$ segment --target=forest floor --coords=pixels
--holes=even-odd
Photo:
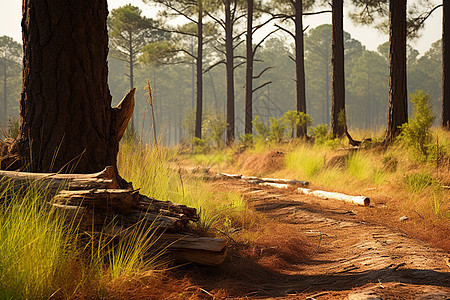
[[[393,216],[383,208],[383,204],[375,199],[369,207],[353,206],[340,201],[320,199],[299,194],[294,190],[284,190],[269,188],[264,188],[233,180],[214,182],[217,190],[233,190],[242,192],[252,209],[267,217],[267,222],[258,230],[261,234],[254,244],[245,244],[240,237],[250,233],[241,230],[231,235],[234,241],[228,260],[220,268],[205,268],[197,267],[189,273],[194,282],[213,295],[228,297],[298,299],[417,299],[450,299],[450,263],[449,254],[415,238],[400,227],[386,226],[392,223]]]
[[[194,265],[182,266],[168,272],[158,281],[152,281],[151,285],[138,282],[134,285],[127,284],[127,289],[117,294],[117,299],[372,299],[450,299],[450,256],[447,249],[439,249],[437,242],[432,242],[435,246],[420,240],[421,233],[415,230],[411,220],[400,221],[396,215],[385,206],[382,199],[372,199],[369,207],[353,205],[335,200],[325,200],[299,194],[294,190],[278,189],[254,185],[238,180],[216,180],[211,182],[216,192],[234,191],[241,193],[247,201],[249,210],[256,212],[254,225],[230,230],[223,233],[229,238],[230,246],[227,260],[220,267],[205,267]],[[435,228],[441,236],[449,237],[450,227]],[[114,292],[108,295],[116,299]]]
[[[428,222],[418,213],[402,220],[403,213],[390,204],[388,198],[379,196],[371,198],[371,206],[358,206],[335,200],[326,200],[300,194],[294,189],[278,189],[251,184],[241,180],[211,180],[212,176],[204,176],[216,193],[237,192],[244,196],[250,213],[240,228],[231,228],[218,234],[229,239],[229,248],[227,260],[220,267],[206,267],[195,265],[180,266],[165,273],[158,280],[129,282],[122,287],[113,287],[108,295],[109,299],[450,299],[450,224],[446,222]],[[209,170],[212,175],[219,171],[237,171],[232,167],[228,170]],[[192,162],[186,162],[185,167],[192,167]]]

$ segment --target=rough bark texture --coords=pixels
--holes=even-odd
[[[450,18],[450,1],[443,1],[443,25],[442,48],[443,77],[443,88],[442,109],[442,126],[448,130],[450,129]]]
[[[203,67],[202,63],[203,57],[203,14],[202,1],[198,2],[199,7],[197,27],[198,34],[197,57],[197,74],[196,72],[197,78],[197,87],[196,85],[197,93],[196,119],[195,132],[195,137],[200,138],[202,137],[202,123],[203,95]]]
[[[134,90],[127,98],[128,103],[121,104],[128,109],[111,108],[111,97],[107,82],[107,66],[108,40],[106,22],[108,12],[106,0],[93,1],[85,0],[70,0],[66,1],[48,0],[24,0],[22,25],[24,57],[23,82],[21,101],[21,117],[20,134],[10,151],[20,153],[24,160],[24,167],[33,172],[49,172],[60,171],[65,172],[88,173],[99,171],[109,165],[115,168],[119,142],[123,125],[128,123],[134,106]]]
[[[247,0],[247,25],[246,48],[246,80],[245,103],[245,134],[252,134],[252,109],[253,79],[253,47],[252,43],[253,23],[252,25],[253,17],[253,12],[254,0]]]
[[[227,98],[227,124],[226,136],[227,144],[230,144],[235,138],[235,110],[234,106],[235,102],[234,95],[234,71],[233,36],[233,24],[231,8],[231,0],[225,0],[225,26],[226,36],[225,40],[226,56],[226,66]]]
[[[343,30],[343,0],[333,0],[332,3],[332,90],[332,127],[333,135],[337,137],[342,137],[345,133],[345,124],[340,124],[338,116],[341,111],[345,113],[345,87],[344,64],[344,53]]]
[[[304,54],[304,48],[303,25],[302,18],[303,8],[303,4],[301,0],[296,0],[294,5],[295,7],[295,44],[296,76],[296,92],[297,112],[302,112],[306,114],[306,104],[305,81]],[[307,133],[307,125],[297,126],[297,137],[305,137]]]
[[[399,126],[400,126],[408,121],[407,102],[406,68],[406,0],[400,0],[396,1],[390,0],[390,38],[389,61],[389,108],[388,125],[386,137],[386,142],[390,142],[393,141],[400,131]]]

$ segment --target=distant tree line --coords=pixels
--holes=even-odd
[[[172,1],[168,0],[147,0],[146,3],[156,3],[163,9],[156,20],[145,18],[137,7],[127,5],[111,11],[108,21],[110,47],[109,58],[109,82],[113,99],[119,99],[130,86],[137,86],[135,117],[132,126],[138,131],[146,119],[144,132],[148,135],[150,123],[146,111],[146,97],[144,87],[148,77],[152,85],[155,102],[157,129],[169,145],[184,139],[189,141],[191,132],[183,125],[183,119],[193,111],[195,115],[194,137],[201,138],[205,115],[226,114],[226,142],[230,142],[246,134],[253,134],[251,122],[257,116],[267,124],[270,117],[280,117],[290,110],[310,114],[314,125],[323,124],[330,126],[335,136],[343,136],[346,126],[338,118],[339,113],[344,113],[349,126],[372,129],[387,129],[386,139],[390,140],[398,134],[398,127],[408,119],[407,90],[423,89],[432,95],[434,112],[442,112],[441,124],[447,127],[449,116],[446,89],[441,86],[449,80],[445,73],[446,49],[450,49],[444,40],[435,42],[425,54],[419,57],[417,51],[405,45],[407,36],[416,36],[427,17],[441,5],[433,6],[431,1],[425,1],[426,5],[412,9],[406,15],[406,2],[382,1],[315,1],[275,0],[271,2],[252,0],[223,0],[219,1],[197,0]],[[390,42],[379,46],[377,51],[369,51],[342,29],[343,5],[352,5],[354,21],[390,29]],[[16,102],[5,95],[19,86],[19,82],[5,80],[1,119],[5,123],[6,115],[17,112]],[[305,29],[302,16],[330,12],[332,23]],[[268,35],[253,42],[255,31],[273,25]],[[182,16],[187,22],[182,25],[170,25],[173,16]],[[305,123],[296,130],[299,137],[308,135]],[[446,38],[446,5],[444,0],[443,38]],[[1,57],[2,61],[18,61]],[[6,70],[13,70],[12,63]],[[2,46],[8,44],[1,39]]]

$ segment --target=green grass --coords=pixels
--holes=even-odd
[[[72,247],[75,235],[72,229],[65,225],[63,217],[51,209],[45,203],[45,192],[32,188],[25,189],[20,194],[4,183],[0,196],[4,201],[1,206],[0,219],[0,299],[47,299],[59,291],[61,286],[58,284],[67,279],[67,268],[73,260],[75,251]]]
[[[305,145],[306,146],[301,146],[294,150],[287,153],[285,159],[286,168],[298,174],[297,176],[305,176],[308,180],[312,178],[316,175],[323,169],[325,162],[325,158],[321,150],[320,151],[317,147],[315,151],[312,147]]]
[[[162,147],[150,146],[143,146],[126,144],[122,144],[118,159],[118,163],[120,174],[127,180],[133,182],[134,187],[139,187],[142,193],[160,200],[167,200],[196,208],[200,216],[200,221],[195,224],[198,230],[204,233],[209,232],[213,227],[220,226],[227,214],[232,220],[241,219],[238,215],[244,215],[247,213],[245,204],[240,195],[234,192],[220,193],[214,192],[208,184],[198,179],[191,176],[185,176],[181,174],[177,160],[177,153]],[[217,157],[226,157],[227,154],[225,154]],[[195,155],[190,158],[199,157],[200,156]]]

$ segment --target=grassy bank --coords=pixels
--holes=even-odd
[[[310,181],[313,188],[335,191],[351,194],[363,194],[405,213],[419,215],[430,223],[450,220],[449,190],[444,186],[450,186],[450,133],[442,130],[435,129],[431,132],[434,138],[426,158],[420,155],[405,143],[398,141],[386,148],[377,143],[382,138],[375,133],[365,132],[358,132],[355,136],[359,139],[371,137],[373,142],[368,143],[367,147],[357,150],[349,148],[347,139],[324,141],[314,143],[297,140],[279,143],[268,142],[264,145],[260,142],[242,152],[235,151],[235,154],[226,154],[227,159],[222,159],[218,164],[216,158],[225,155],[217,153],[228,153],[233,149],[205,154],[201,154],[187,157],[191,161],[220,170],[225,170],[250,175],[291,178]],[[273,166],[275,156],[277,167]]]

